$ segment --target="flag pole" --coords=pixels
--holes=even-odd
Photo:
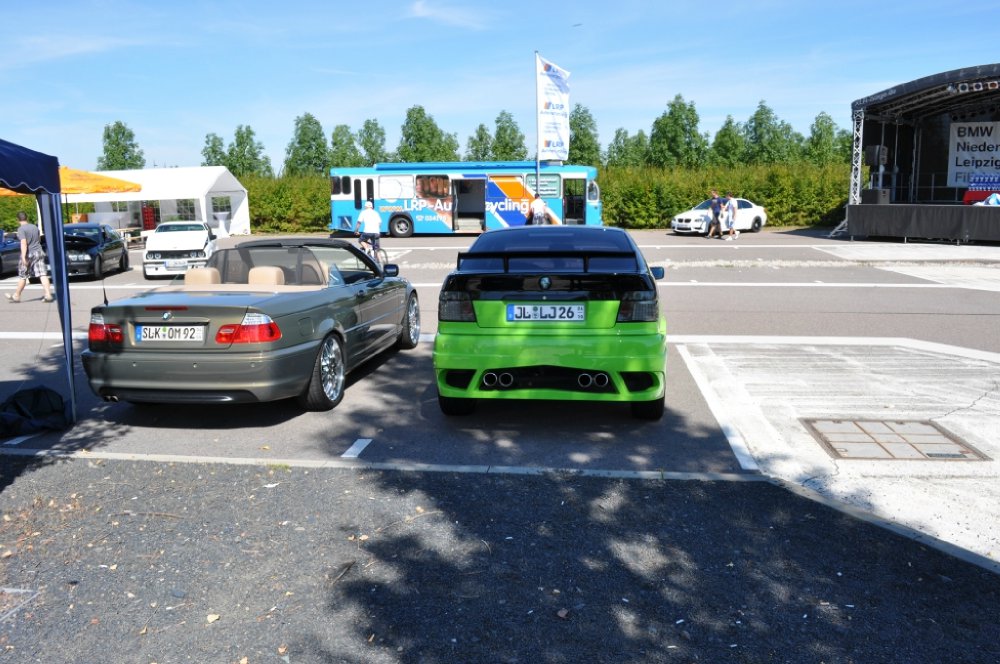
[[[534,74],[535,100],[536,134],[536,166],[535,171],[536,175],[535,188],[535,195],[539,195],[540,189],[540,151],[541,147],[539,110],[538,81],[539,54],[537,50],[535,51]]]

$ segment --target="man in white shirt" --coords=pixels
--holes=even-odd
[[[356,225],[355,231],[359,236],[360,242],[369,244],[372,248],[373,256],[380,247],[380,236],[382,220],[378,212],[374,210],[373,201],[366,201],[364,208],[358,217]]]
[[[548,223],[547,214],[548,216],[548,208],[544,201],[540,196],[536,195],[534,199],[531,203],[529,213],[526,224],[531,225],[544,225]]]
[[[731,191],[727,193],[727,199],[723,207],[725,218],[725,222],[728,229],[728,236],[724,239],[731,241],[739,237],[739,231],[735,229],[736,216],[738,207],[737,199]]]

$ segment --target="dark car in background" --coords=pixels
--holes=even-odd
[[[125,271],[129,269],[129,257],[127,243],[117,230],[106,224],[92,223],[67,224],[63,227],[67,274],[71,276],[91,276],[99,280],[107,271]]]
[[[20,242],[18,241],[16,233],[0,231],[3,234],[0,237],[0,275],[5,275],[9,273],[16,273],[20,256]]]

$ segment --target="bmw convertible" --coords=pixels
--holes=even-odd
[[[413,349],[419,341],[420,325],[418,298],[413,286],[400,276],[397,264],[378,265],[348,241],[324,238],[234,239],[233,246],[215,251],[205,267],[191,268],[173,283],[93,308],[88,329],[88,348],[81,355],[91,390],[103,400],[156,403],[251,403],[296,398],[306,410],[330,410],[343,399],[346,373],[389,348]]]

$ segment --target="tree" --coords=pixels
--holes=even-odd
[[[570,142],[567,162],[571,164],[599,166],[601,162],[601,153],[596,122],[587,108],[577,102],[569,116],[570,134]]]
[[[459,145],[457,138],[454,134],[447,134],[438,127],[432,116],[428,115],[422,106],[417,105],[408,109],[405,120],[401,128],[401,136],[397,154],[401,162],[413,162],[457,161]]]
[[[477,128],[473,136],[468,138],[466,150],[466,161],[488,161],[493,160],[493,138],[485,124],[480,124]]]
[[[713,163],[726,166],[734,166],[743,162],[746,148],[746,140],[743,127],[734,121],[730,114],[715,135],[711,148],[711,154],[710,158]]]
[[[609,145],[606,156],[606,165],[618,167],[634,167],[641,166],[647,163],[649,144],[648,139],[643,131],[639,130],[635,136],[630,136],[627,130],[620,128],[616,130],[615,137]]]
[[[103,132],[103,155],[97,160],[97,170],[122,170],[141,169],[145,167],[145,161],[143,152],[138,146],[133,132],[122,121],[116,121],[109,125],[105,125]]]
[[[708,139],[698,131],[699,117],[693,102],[685,103],[682,95],[677,94],[663,114],[654,121],[650,136],[649,160],[652,165],[663,167],[696,167],[704,165],[707,159]]]
[[[340,124],[335,127],[331,135],[331,148],[329,156],[329,164],[333,167],[356,167],[365,165],[365,160],[358,148],[355,138],[347,124]]]
[[[364,165],[368,166],[387,161],[389,156],[385,149],[385,132],[376,119],[367,119],[356,136],[356,141],[360,148]]]
[[[205,143],[201,152],[203,157],[202,166],[225,166],[227,157],[224,146],[223,139],[215,133],[208,133],[205,138]]]
[[[324,131],[320,122],[309,112],[295,119],[295,125],[292,140],[287,145],[283,172],[290,175],[325,174],[328,169],[329,151],[327,147]]]
[[[506,111],[501,111],[495,121],[495,131],[492,143],[492,159],[506,161],[517,161],[527,159],[528,152],[525,143],[525,137],[511,114]]]
[[[789,124],[778,120],[774,113],[762,100],[745,126],[745,131],[747,150],[747,159],[749,163],[764,164],[786,163],[794,161],[800,157],[803,138],[793,130]]]
[[[256,175],[272,177],[273,172],[270,160],[264,153],[264,146],[260,142],[255,140],[255,134],[250,126],[239,125],[236,130],[234,141],[228,145],[226,164],[231,173],[237,177],[249,175]]]

